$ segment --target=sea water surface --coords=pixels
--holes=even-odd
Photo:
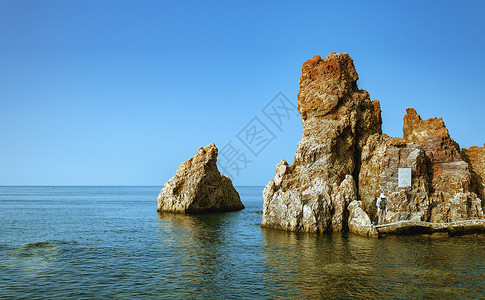
[[[237,187],[246,209],[232,213],[200,215],[157,214],[155,201],[161,187],[0,187],[0,298],[50,298],[179,299],[370,298],[485,298],[485,245],[483,240],[475,238],[436,239],[417,237],[397,237],[381,239],[371,239],[350,234],[319,235],[290,233],[282,231],[260,228],[262,204],[262,187]]]

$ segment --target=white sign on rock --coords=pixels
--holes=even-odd
[[[398,187],[410,187],[412,184],[412,177],[411,168],[399,168],[398,171]]]

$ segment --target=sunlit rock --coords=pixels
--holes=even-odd
[[[302,118],[303,128],[303,137],[298,145],[293,165],[289,165],[283,160],[277,165],[275,178],[268,183],[263,192],[264,200],[262,226],[295,231],[318,232],[341,231],[346,229],[348,212],[347,207],[350,202],[357,199],[357,191],[356,180],[360,166],[360,159],[357,160],[368,137],[375,133],[381,133],[381,125],[380,106],[378,101],[371,101],[367,91],[358,89],[356,82],[358,78],[352,59],[345,53],[332,53],[323,60],[319,55],[304,63],[300,80],[300,91],[298,95],[298,108]]]
[[[194,157],[191,158],[179,166],[176,173],[164,186],[157,199],[159,212],[192,213],[218,212],[239,210],[244,208],[238,193],[233,186],[229,177],[223,175],[219,172],[216,164],[217,160],[218,150],[213,143],[204,148],[200,148]]]
[[[388,196],[388,210],[385,222],[408,221],[444,223],[484,218],[483,209],[485,166],[485,148],[475,147],[461,151],[458,144],[450,136],[442,118],[423,119],[410,107],[404,117],[403,138],[392,137],[382,134],[380,105],[377,100],[371,101],[368,93],[364,90],[359,90],[356,83],[358,76],[351,58],[347,53],[331,53],[327,58],[316,56],[303,64],[298,97],[298,108],[302,118],[303,130],[302,140],[298,144],[292,166],[283,160],[277,165],[275,178],[266,185],[263,194],[264,202],[261,226],[294,231],[319,232],[343,231],[348,230],[365,235],[374,235],[365,230],[359,230],[357,226],[365,226],[376,217],[376,200],[381,192]],[[411,169],[410,184],[399,186],[399,168]],[[354,200],[361,200],[356,204],[349,206]]]
[[[348,206],[349,213],[348,224],[349,232],[371,237],[377,237],[378,233],[376,229],[373,225],[368,215],[362,208],[362,202],[354,200]]]

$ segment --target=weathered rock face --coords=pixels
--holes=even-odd
[[[472,183],[472,175],[468,164],[460,153],[459,146],[451,137],[441,118],[422,120],[415,110],[410,108],[404,118],[404,138],[390,138],[385,135],[376,135],[368,139],[362,155],[362,166],[359,179],[359,192],[363,202],[364,210],[374,217],[376,209],[374,202],[381,191],[388,195],[389,209],[386,219],[387,223],[403,220],[439,222],[449,222],[483,218],[483,211],[481,207],[481,202]],[[412,168],[412,187],[398,187],[398,168]]]
[[[218,150],[213,143],[204,148],[200,148],[194,157],[183,163],[178,167],[176,173],[164,186],[157,199],[159,212],[192,213],[217,212],[239,210],[244,208],[238,193],[233,186],[229,177],[223,175],[219,172],[216,164],[217,160]]]
[[[476,191],[472,185],[472,175],[468,164],[462,155],[458,144],[450,136],[448,130],[441,118],[434,118],[423,121],[414,109],[407,109],[407,113],[404,118],[404,139],[409,142],[417,144],[425,150],[425,155],[430,158],[432,178],[431,182],[432,186],[432,207],[430,219],[431,222],[444,222],[459,221],[476,218],[483,218],[483,214],[482,210],[476,207],[481,207],[481,202],[475,193]]]
[[[403,130],[404,134],[404,138],[407,142],[416,144],[423,148],[431,161],[433,170],[433,186],[438,190],[454,193],[460,191],[469,190],[471,177],[468,167],[468,164],[464,161],[460,151],[459,145],[451,138],[447,129],[441,118],[434,118],[423,121],[413,108],[409,108],[404,118],[404,125]]]
[[[362,208],[362,202],[354,200],[350,203],[348,207],[349,213],[349,217],[348,222],[349,232],[355,233],[360,235],[372,237],[377,237],[378,233],[376,229],[373,225],[368,215]]]
[[[403,139],[397,138],[391,138],[386,135],[376,134],[369,138],[362,152],[362,164],[361,171],[359,175],[359,187],[360,199],[362,199],[364,209],[374,220],[376,217],[376,209],[375,201],[381,192],[386,194],[388,198],[388,212],[386,218],[389,221],[395,221],[403,219],[412,220],[424,220],[429,218],[430,202],[429,194],[430,188],[430,179],[427,168],[428,160],[424,150],[415,145],[407,145]],[[398,168],[411,168],[413,181],[411,188],[398,188]]]
[[[471,167],[472,179],[473,184],[479,196],[482,201],[482,207],[485,203],[485,186],[485,143],[483,147],[479,147],[475,146],[471,147],[468,149],[463,149],[463,153],[466,159],[469,163]]]
[[[380,105],[378,101],[371,101],[368,93],[357,88],[357,74],[351,58],[345,53],[331,53],[327,58],[315,57],[304,63],[300,80],[300,91],[298,95],[298,105],[303,125],[303,137],[298,146],[292,166],[283,160],[277,165],[275,178],[268,183],[263,192],[264,200],[262,226],[295,231],[325,232],[347,230],[366,235],[375,235],[366,227],[376,214],[375,200],[382,191],[388,196],[389,209],[386,218],[387,222],[403,220],[434,222],[448,222],[484,218],[482,202],[477,195],[483,195],[485,173],[483,148],[473,147],[461,152],[459,146],[451,137],[441,118],[422,120],[413,108],[408,109],[404,119],[403,138],[395,138],[382,134],[381,125]],[[411,168],[412,178],[411,187],[398,187],[398,168]],[[349,205],[354,199],[362,201]]]
[[[360,167],[360,154],[368,137],[375,133],[381,133],[380,105],[377,101],[371,102],[369,95],[366,91],[357,89],[356,81],[358,77],[352,60],[347,53],[332,53],[323,60],[319,55],[304,63],[300,80],[300,91],[298,95],[298,108],[302,117],[303,129],[303,137],[298,145],[293,165],[289,166],[283,159],[277,166],[275,178],[268,183],[263,192],[264,200],[262,226],[295,231],[323,232],[332,231],[340,231],[346,228],[348,214],[347,207],[351,201],[357,199],[357,189],[353,174],[357,174]]]

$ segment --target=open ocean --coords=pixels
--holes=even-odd
[[[318,235],[290,233],[276,230],[260,228],[263,187],[237,187],[246,209],[238,212],[204,215],[157,214],[156,199],[161,187],[87,187],[0,187],[0,298],[15,299],[105,298],[124,299],[218,299],[377,298],[485,298],[485,240],[469,237],[442,239],[415,237],[396,237],[381,239],[370,239],[351,234]]]

